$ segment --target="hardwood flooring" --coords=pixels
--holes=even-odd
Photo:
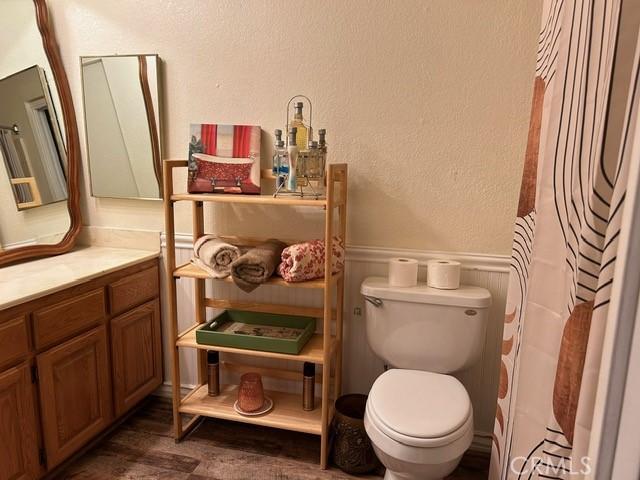
[[[62,470],[55,478],[83,480],[134,479],[161,480],[165,479],[188,480],[337,480],[358,478],[365,479],[382,479],[383,471],[376,475],[354,477],[346,474],[334,467],[325,471],[320,470],[318,465],[320,445],[316,436],[214,419],[207,419],[181,443],[176,444],[172,436],[172,415],[170,399],[154,395],[119,427],[105,438],[94,448]],[[458,469],[447,480],[481,480],[487,478],[488,462],[485,456],[471,453],[466,455]]]

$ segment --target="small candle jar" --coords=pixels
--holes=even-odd
[[[245,412],[252,412],[260,409],[263,405],[265,400],[263,387],[260,374],[250,372],[242,375],[238,391],[238,407]]]

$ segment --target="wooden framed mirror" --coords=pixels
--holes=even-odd
[[[152,200],[162,200],[162,182],[160,102],[160,72],[161,62],[158,54],[129,54],[131,55],[80,56],[80,66],[82,83],[87,162],[90,175],[91,196],[99,198],[118,198]]]
[[[69,251],[73,246],[81,227],[79,180],[80,151],[76,117],[67,77],[52,29],[45,0],[3,0],[0,21],[0,35],[4,47],[0,55],[0,266],[29,258],[60,254]]]

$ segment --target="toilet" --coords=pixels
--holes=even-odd
[[[490,291],[479,287],[463,286],[455,290],[439,290],[420,284],[414,287],[392,287],[384,277],[369,277],[361,284],[361,292],[365,300],[366,330],[368,342],[374,353],[384,360],[389,369],[376,379],[369,394],[364,419],[365,428],[377,455],[386,468],[385,480],[434,480],[444,478],[454,470],[473,439],[473,411],[466,388],[451,374],[467,369],[479,359],[484,341],[489,307],[491,303]]]

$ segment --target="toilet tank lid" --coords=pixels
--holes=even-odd
[[[363,295],[374,297],[384,300],[391,300],[439,305],[446,305],[463,307],[486,308],[491,305],[491,295],[489,291],[483,288],[474,286],[462,285],[457,289],[453,290],[445,290],[428,287],[426,283],[420,283],[416,286],[412,287],[394,287],[390,286],[386,277],[368,277],[363,282],[360,290]]]

